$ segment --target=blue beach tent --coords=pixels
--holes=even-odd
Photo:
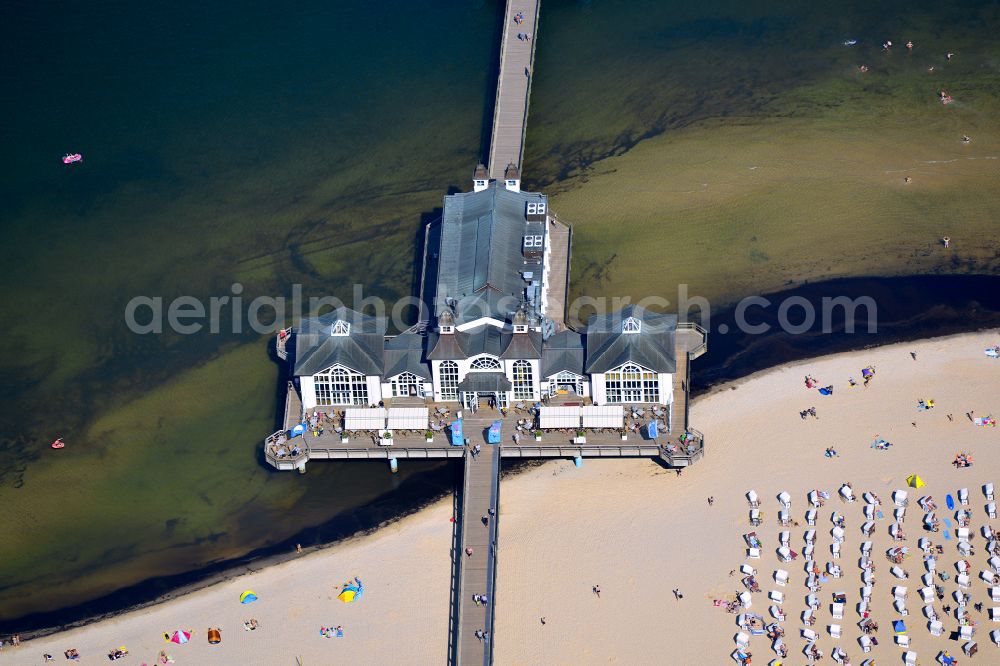
[[[456,446],[464,446],[464,435],[463,431],[462,420],[459,419],[451,424],[451,445]]]
[[[488,442],[492,444],[499,444],[501,441],[501,435],[502,421],[498,420],[492,423],[488,432]]]

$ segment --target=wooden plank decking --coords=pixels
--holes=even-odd
[[[506,166],[512,163],[521,169],[528,111],[540,0],[508,0],[503,31],[500,66],[492,130],[488,170],[491,178],[502,180]],[[525,19],[518,25],[513,18],[521,12]],[[518,33],[530,35],[528,40],[517,39]]]

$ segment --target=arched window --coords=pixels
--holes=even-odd
[[[368,393],[366,376],[342,367],[334,367],[313,376],[315,389],[317,406],[348,405],[368,405]]]
[[[459,376],[457,363],[453,361],[443,361],[439,367],[439,386],[442,400],[458,400],[458,392]]]
[[[605,374],[606,402],[612,404],[641,402],[650,403],[659,402],[659,384],[657,374],[632,363],[628,363]]]
[[[498,360],[492,357],[487,356],[483,356],[474,360],[471,364],[471,371],[480,371],[501,370],[502,366]]]
[[[622,333],[639,333],[641,330],[641,321],[631,316],[624,320],[622,327]]]
[[[580,376],[568,371],[561,371],[550,383],[550,394],[555,395],[561,391],[565,393],[572,393],[579,396],[583,396],[583,378]]]
[[[531,363],[525,360],[516,360],[513,365],[513,383],[514,398],[525,400],[534,398],[533,373]]]
[[[409,396],[422,397],[422,387],[423,381],[411,372],[404,372],[392,379],[391,384],[393,397],[404,397]]]

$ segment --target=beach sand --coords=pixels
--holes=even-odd
[[[691,423],[706,434],[707,457],[680,476],[648,460],[587,460],[579,470],[569,461],[554,461],[502,482],[495,661],[504,664],[660,664],[731,663],[737,617],[712,604],[741,590],[739,577],[728,574],[746,561],[742,534],[749,531],[746,490],[758,491],[765,522],[756,531],[764,541],[763,559],[753,561],[763,591],[753,595],[752,611],[767,615],[769,590],[785,591],[787,664],[805,663],[799,631],[806,593],[803,559],[781,566],[776,557],[778,493],[786,489],[792,496],[791,548],[801,553],[808,491],[819,487],[834,496],[819,513],[815,559],[822,568],[830,560],[830,512],[841,511],[848,521],[841,565],[845,577],[824,584],[816,629],[827,658],[835,645],[844,648],[854,664],[862,662],[855,608],[861,587],[858,554],[863,501],[847,506],[834,497],[840,485],[849,480],[857,493],[876,491],[891,517],[891,491],[905,486],[905,476],[918,472],[928,485],[913,491],[904,527],[915,552],[923,514],[915,500],[925,493],[937,498],[940,518],[953,517],[944,507],[944,495],[968,487],[975,531],[972,598],[992,606],[978,572],[985,568],[982,483],[1000,481],[1000,430],[974,427],[965,414],[988,415],[995,406],[1000,362],[986,358],[982,350],[1000,340],[996,332],[983,332],[841,354],[776,368],[717,389],[693,402]],[[84,655],[79,663],[105,663],[107,650],[122,644],[132,651],[126,663],[153,662],[163,643],[162,632],[183,628],[197,631],[190,644],[167,649],[178,664],[294,664],[298,655],[306,665],[338,662],[435,664],[446,663],[452,501],[445,500],[372,534],[144,610],[26,643],[1,655],[7,663],[36,664],[47,651],[63,662],[62,651],[74,646]],[[923,565],[917,552],[903,563],[911,579],[899,582],[888,573],[889,518],[877,522],[873,552],[877,580],[871,602],[880,644],[868,655],[890,664],[903,661],[891,632],[893,585],[909,586],[907,628],[922,663],[931,663],[940,649],[960,653],[962,642],[947,640],[957,620],[944,617],[945,635],[930,637],[918,592]],[[848,596],[841,640],[829,638],[831,593],[843,590]],[[357,575],[365,582],[365,596],[352,606],[337,602],[335,586]],[[1000,659],[987,634],[993,622],[970,607],[971,617],[979,622],[980,663]],[[946,548],[937,568],[952,575],[944,586],[949,597],[954,589],[955,539],[945,543],[940,533],[928,535]],[[767,664],[774,656],[765,637],[752,637],[753,664]],[[827,398],[803,386],[806,373],[836,388]],[[847,387],[871,363],[878,373],[868,387]],[[950,463],[958,450],[971,452],[975,466],[957,470]],[[209,626],[223,627],[223,644],[207,646],[204,633]],[[323,639],[319,627],[343,624],[344,639]],[[770,574],[780,566],[791,573],[787,587],[775,586]],[[253,589],[261,599],[248,607],[238,604],[242,590]],[[885,452],[869,448],[876,435],[894,444]],[[241,623],[250,616],[259,619],[260,630],[245,633]],[[819,418],[801,419],[798,412],[814,405]],[[920,412],[917,401],[934,398],[935,409]],[[822,452],[832,445],[840,456],[826,459]]]

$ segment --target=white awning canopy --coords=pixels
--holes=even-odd
[[[424,407],[393,407],[388,409],[388,429],[427,430],[429,422],[428,408]]]
[[[540,412],[540,427],[544,429],[567,428],[576,429],[580,427],[581,407],[541,407]]]
[[[616,428],[621,429],[624,425],[624,407],[621,405],[612,405],[608,406],[586,406],[581,408],[581,413],[583,421],[583,427],[588,428]]]
[[[344,426],[346,430],[383,430],[386,426],[386,410],[383,408],[347,408],[345,412],[345,422]]]

